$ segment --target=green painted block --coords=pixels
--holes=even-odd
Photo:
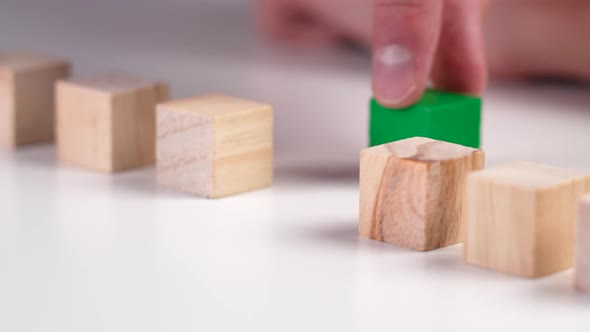
[[[373,98],[370,107],[370,146],[374,146],[408,138],[419,136],[463,145],[476,148],[480,148],[481,99],[477,97],[431,90],[427,90],[418,103],[405,109],[390,109],[382,106]]]

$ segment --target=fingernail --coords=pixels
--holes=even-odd
[[[390,106],[396,106],[402,103],[414,92],[417,87],[414,56],[411,50],[403,45],[395,44],[391,44],[377,50],[373,62],[373,89],[375,96],[380,102]]]

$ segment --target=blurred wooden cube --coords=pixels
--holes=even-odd
[[[575,284],[578,289],[585,291],[590,292],[590,195],[585,197],[579,202],[578,219],[576,233],[576,248],[575,253],[576,257],[575,262]]]
[[[590,190],[590,177],[581,173],[527,162],[515,162],[490,168],[470,174],[467,179],[464,217],[467,230],[464,247],[465,260],[469,263],[503,272],[525,277],[538,277],[557,272],[572,266],[574,255],[574,242],[576,203],[579,197]]]
[[[271,106],[251,101],[220,95],[210,95],[202,97],[171,101],[158,105],[157,114],[157,166],[158,182],[166,187],[210,198],[218,198],[270,186],[273,178],[273,114]]]
[[[56,81],[68,77],[70,72],[70,66],[66,60],[32,53],[18,52],[14,53],[0,53],[0,146],[11,148],[23,145],[53,141],[54,136],[54,86]]]
[[[420,251],[431,250],[462,242],[462,226],[460,220],[462,209],[465,178],[469,172],[483,168],[485,160],[484,151],[451,143],[419,137],[415,137],[369,148],[362,150],[360,160],[360,215],[359,230],[360,236]]]
[[[84,79],[61,81],[57,84],[57,134],[58,156],[61,161],[101,172],[115,172],[150,165],[155,162],[155,105],[169,98],[169,85],[121,73],[112,73]]]

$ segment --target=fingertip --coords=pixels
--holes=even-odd
[[[437,63],[434,67],[432,78],[433,87],[440,90],[458,93],[462,93],[476,96],[480,96],[486,89],[488,80],[488,74],[485,63],[479,61],[476,63],[463,62],[463,63],[458,62],[442,64],[443,63]]]
[[[435,1],[413,0],[409,1],[387,0],[374,0],[374,24],[372,82],[374,95],[379,102],[385,106],[393,108],[402,108],[410,106],[419,100],[424,90],[430,74],[439,37],[442,14],[442,1]]]
[[[397,109],[401,109],[409,107],[415,104],[419,101],[425,91],[423,87],[419,89],[415,88],[403,98],[392,98],[386,93],[382,93],[375,89],[374,90],[374,96],[376,101],[381,105],[388,108]]]
[[[419,86],[419,78],[416,72],[416,66],[414,52],[409,48],[400,44],[389,44],[375,50],[373,58],[373,76],[372,78],[374,95],[381,101],[389,106],[397,106],[406,104],[408,100],[412,100]]]

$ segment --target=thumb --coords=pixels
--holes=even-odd
[[[374,0],[374,21],[372,81],[374,95],[378,102],[385,106],[399,108],[414,104],[421,96],[427,84],[433,63],[441,29],[443,2],[439,0]]]

